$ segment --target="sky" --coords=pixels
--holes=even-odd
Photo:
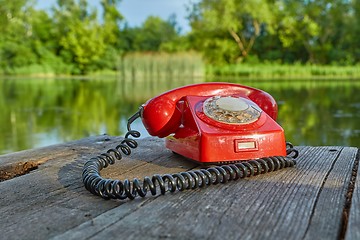
[[[185,6],[192,2],[197,2],[200,0],[122,0],[119,6],[119,10],[121,14],[125,17],[125,19],[131,27],[140,26],[145,20],[149,16],[158,16],[165,20],[167,20],[171,14],[176,14],[176,20],[180,28],[182,33],[188,32],[190,29],[188,22],[186,19],[187,12]],[[49,10],[52,5],[57,1],[55,0],[37,0],[36,8],[42,9]],[[99,0],[88,0],[89,4],[93,6],[100,7]]]

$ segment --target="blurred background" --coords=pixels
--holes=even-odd
[[[59,143],[99,134],[122,135],[126,130],[126,121],[146,100],[172,88],[193,83],[219,81],[239,83],[263,89],[275,97],[279,105],[279,123],[283,126],[288,140],[297,145],[327,145],[358,146],[360,142],[360,93],[360,0],[291,0],[216,0],[93,0],[65,0],[37,1],[16,0],[10,1],[0,0],[0,154]],[[144,136],[148,136],[141,123],[136,121],[134,128],[140,129]]]

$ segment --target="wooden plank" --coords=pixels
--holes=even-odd
[[[304,239],[329,239],[335,237],[338,239],[343,239],[342,232],[343,224],[346,224],[343,219],[344,207],[346,203],[346,198],[350,181],[351,180],[352,172],[356,157],[358,151],[352,148],[344,148],[338,156],[332,167],[334,170],[329,171],[321,188],[313,210],[308,228],[304,237]],[[339,226],[335,227],[331,224],[327,224],[332,219],[337,219],[341,221]],[[319,231],[321,234],[319,237]]]
[[[350,187],[353,191],[352,193],[350,192],[352,198],[351,201],[350,210],[347,227],[346,228],[346,240],[360,239],[360,184],[359,157],[359,153],[358,151],[357,160],[357,164],[353,170],[353,181],[351,186]]]
[[[305,148],[299,161],[299,166],[295,169],[281,171],[270,176],[262,176],[222,186],[217,186],[204,190],[190,191],[180,195],[175,194],[166,196],[165,202],[156,200],[149,202],[133,213],[124,215],[116,209],[111,210],[88,222],[60,236],[62,238],[73,238],[70,236],[87,237],[94,236],[98,238],[107,237],[115,237],[118,230],[122,229],[122,235],[132,239],[148,239],[162,237],[194,238],[231,239],[270,239],[289,238],[294,239],[311,238],[312,236],[317,238],[336,239],[341,227],[341,216],[344,197],[338,191],[337,187],[332,190],[335,195],[335,201],[326,197],[332,189],[324,190],[325,186],[333,184],[341,185],[339,178],[342,174],[332,174],[333,171],[338,171],[342,164],[335,164],[339,157],[351,157],[358,149],[352,148],[341,154],[344,148]],[[330,214],[330,219],[326,217],[326,221],[316,221],[321,215],[325,213],[320,206],[327,206],[332,209],[337,208],[336,214]],[[330,226],[335,234],[331,234],[326,226]],[[320,229],[316,234],[313,230],[313,226]],[[339,188],[346,188],[346,182]],[[350,163],[355,159],[347,159]],[[102,225],[105,220],[106,224]]]
[[[200,189],[129,201],[106,201],[87,192],[83,187],[81,180],[81,172],[83,163],[97,152],[103,151],[121,139],[105,136],[101,136],[68,145],[62,150],[68,154],[56,154],[31,173],[0,183],[2,191],[0,199],[0,230],[4,239],[32,238],[41,239],[56,238],[63,239],[96,237],[117,238],[121,236],[130,239],[156,239],[165,237],[180,238],[201,238],[222,239],[226,238],[251,239],[265,238],[269,239],[288,238],[295,239],[325,236],[329,239],[336,239],[341,228],[341,215],[350,174],[357,148],[329,147],[301,147],[297,167],[225,184]],[[150,138],[140,140],[140,146],[130,158],[126,158],[102,172],[105,177],[120,178],[135,176],[142,176],[154,173],[174,172],[192,169],[195,165],[164,149],[163,140]],[[26,151],[19,155],[14,154],[10,157],[19,161],[26,160]],[[37,158],[35,150],[31,155],[32,160]],[[0,164],[3,158],[9,159],[8,155],[0,157]],[[326,206],[337,211],[326,211]]]
[[[123,139],[105,136],[86,139],[70,144],[65,144],[63,148],[59,145],[41,149],[21,152],[0,157],[0,162],[8,163],[14,160],[14,164],[19,162],[34,161],[38,159],[47,159],[37,169],[28,174],[5,181],[0,183],[2,191],[0,198],[0,229],[3,239],[36,238],[49,238],[92,218],[108,210],[125,203],[114,201],[106,201],[92,195],[84,189],[81,179],[82,166],[86,160],[118,144]],[[144,170],[149,169],[146,165],[157,166],[156,161],[161,161],[170,166],[168,170],[178,171],[190,168],[194,165],[164,149],[162,140],[150,139],[142,140],[140,151],[135,151],[131,158],[127,158],[105,171],[103,175],[111,176],[119,172],[118,168],[123,167],[120,177],[132,172],[133,175],[142,174],[138,167],[142,165]],[[175,165],[171,158],[179,158]]]

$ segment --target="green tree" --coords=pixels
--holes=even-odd
[[[273,1],[267,0],[256,0],[252,1],[238,0],[204,0],[196,4],[193,4],[189,10],[190,12],[189,18],[192,29],[191,35],[196,41],[195,45],[199,50],[203,51],[208,60],[214,63],[225,62],[229,63],[243,60],[250,52],[256,40],[260,35],[262,31],[265,27],[270,34],[274,26],[273,5]]]
[[[11,73],[14,68],[36,63],[37,59],[36,55],[31,51],[31,37],[33,33],[32,27],[30,23],[31,15],[33,11],[33,3],[25,0],[18,0],[10,1],[0,0],[0,68],[2,68],[5,73]]]
[[[99,23],[96,10],[89,10],[88,4],[86,0],[81,0],[77,1],[71,0],[57,0],[57,6],[53,8],[54,14],[54,24],[58,32],[57,31],[58,47],[57,52],[64,60],[68,64],[72,64],[73,68],[72,72],[76,74],[85,74],[95,68],[96,64],[95,64],[102,56],[105,50],[104,36],[101,25]]]
[[[338,0],[323,0],[319,1],[315,1],[308,6],[310,14],[309,15],[316,21],[319,26],[319,34],[316,38],[316,43],[313,49],[314,62],[320,64],[327,64],[332,63],[333,59],[339,63],[346,61],[349,56],[344,55],[344,47],[343,43],[346,35],[347,23],[351,18],[352,7],[350,1]],[[347,62],[351,64],[353,62]]]
[[[56,55],[58,47],[58,37],[56,28],[54,28],[54,23],[50,15],[46,11],[42,10],[33,11],[32,16],[30,23],[32,27],[31,46],[32,51],[35,53],[38,59],[38,63],[44,70],[48,69],[51,73],[56,74],[66,74],[70,73],[70,69],[64,62],[61,57]]]
[[[116,69],[116,63],[119,57],[123,52],[120,39],[122,38],[121,34],[120,25],[124,19],[122,15],[118,10],[118,6],[121,1],[119,0],[101,0],[101,4],[103,9],[102,24],[101,31],[102,31],[105,47],[103,56],[97,60],[97,67],[101,69]]]
[[[118,11],[118,4],[122,1],[118,0],[101,0],[101,4],[103,9],[103,24],[102,24],[104,35],[104,41],[108,44],[114,45],[118,43],[118,39],[121,33],[120,32],[120,24],[123,20],[124,18],[122,14]]]
[[[341,54],[340,58],[341,57],[345,58],[348,63],[360,63],[360,48],[359,44],[360,40],[360,0],[354,0],[350,2],[349,16],[346,20],[345,25],[343,29],[343,40],[341,43],[341,49],[337,48],[337,54]]]
[[[333,56],[334,58],[334,51],[338,51],[341,42],[343,38],[343,34],[345,29],[345,22],[348,21],[350,6],[348,1],[338,0],[297,1],[283,0],[278,2],[278,16],[279,25],[277,31],[279,38],[285,48],[295,49],[298,48],[301,52],[304,48],[308,55],[307,60],[313,63],[330,63]]]
[[[176,23],[175,16],[172,16],[166,21],[158,17],[153,16],[149,16],[142,25],[141,27],[129,28],[125,26],[123,33],[124,33],[125,41],[124,45],[128,47],[129,50],[136,51],[159,51],[164,44],[174,41],[179,38],[179,33],[176,27]]]

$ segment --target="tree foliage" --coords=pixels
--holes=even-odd
[[[360,47],[354,45],[358,39],[359,23],[359,0],[261,0],[248,1],[241,0],[203,0],[189,7],[189,18],[192,28],[192,36],[196,41],[196,48],[203,52],[209,62],[217,64],[226,63],[233,63],[244,60],[250,55],[250,59],[255,57],[263,60],[278,60],[282,62],[294,62],[298,61],[322,64],[329,64],[334,62],[344,64],[352,64],[359,61],[359,54],[355,54],[349,49],[349,45],[353,45],[353,50],[358,53]]]
[[[188,18],[191,28],[190,32],[181,34],[174,14],[166,20],[151,15],[139,26],[130,27],[121,13],[121,0],[98,0],[102,8],[97,9],[90,5],[88,0],[58,0],[49,12],[35,8],[35,0],[16,0],[10,1],[0,0],[0,74],[12,74],[24,67],[34,66],[42,71],[57,74],[86,74],[90,72],[105,69],[116,69],[119,58],[129,52],[166,51],[170,52],[196,50],[202,53],[205,60],[212,64],[231,64],[245,62],[255,63],[267,61],[281,63],[304,63],[349,65],[359,63],[360,59],[360,0],[204,0],[188,4]]]
[[[126,43],[125,44],[127,51],[159,51],[164,44],[172,42],[179,38],[179,33],[177,29],[176,16],[172,14],[167,21],[165,21],[159,17],[153,16],[149,16],[140,27],[130,28],[126,26],[122,33]]]
[[[257,38],[266,26],[268,34],[273,32],[274,16],[272,12],[273,2],[268,0],[256,0],[252,1],[240,0],[205,0],[193,5],[189,18],[193,32],[194,37],[199,40],[197,45],[200,50],[202,50],[211,62],[232,62],[241,60],[249,54]],[[211,58],[213,50],[220,51]],[[219,58],[219,54],[224,57]]]

